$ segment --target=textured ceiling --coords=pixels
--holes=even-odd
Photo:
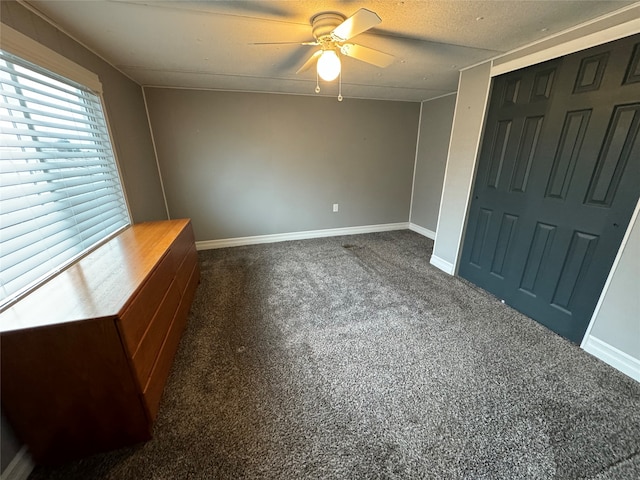
[[[296,71],[318,47],[293,45],[251,45],[255,42],[302,42],[312,40],[310,20],[318,12],[337,11],[348,17],[362,7],[375,11],[383,20],[379,26],[354,38],[353,42],[394,55],[397,59],[388,67],[383,69],[343,56],[342,90],[345,97],[417,101],[438,97],[456,90],[459,70],[628,5],[634,1],[539,1],[426,1],[412,0],[326,1],[316,0],[294,1],[45,1],[28,0],[29,4],[137,82],[143,85],[301,94],[313,94],[316,81],[315,68],[298,75]],[[337,82],[321,83],[321,95],[337,95]]]

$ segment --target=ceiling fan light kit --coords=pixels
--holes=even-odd
[[[393,56],[358,44],[345,42],[382,22],[380,18],[375,12],[362,8],[348,18],[345,18],[342,14],[334,12],[322,12],[311,18],[312,34],[316,41],[308,42],[303,42],[299,45],[310,46],[320,46],[319,50],[315,51],[295,73],[299,74],[307,70],[315,63],[316,67],[316,93],[320,92],[318,77],[329,83],[339,77],[340,81],[338,100],[342,102],[341,85],[341,65],[340,54],[383,68],[389,66],[394,60]]]
[[[341,71],[341,62],[335,50],[324,50],[317,61],[317,72],[320,77],[321,78],[326,81],[332,81],[337,78]]]

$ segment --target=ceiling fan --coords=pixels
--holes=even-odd
[[[348,41],[352,38],[381,23],[380,18],[375,12],[362,8],[348,18],[337,12],[324,12],[314,15],[311,20],[312,32],[315,41],[303,42],[269,42],[253,43],[257,45],[282,44],[297,44],[307,46],[320,46],[319,50],[315,51],[295,73],[299,74],[309,69],[312,65],[317,64],[317,75],[325,81],[334,81],[341,73],[340,54],[383,68],[388,66],[393,62],[395,57],[386,53]],[[342,101],[341,85],[338,100]],[[317,81],[316,94],[321,90]]]

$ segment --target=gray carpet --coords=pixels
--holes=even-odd
[[[580,479],[640,479],[640,385],[480,290],[429,265],[432,242],[410,231],[402,231],[205,251],[198,253],[203,276],[164,396],[153,439],[146,444],[96,456],[53,469],[37,468],[30,479]]]

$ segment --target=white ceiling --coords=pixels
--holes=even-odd
[[[417,101],[438,97],[456,90],[459,70],[634,3],[630,1],[561,0],[509,1],[346,0],[232,1],[48,1],[28,0],[29,4],[141,85],[302,94],[313,94],[316,80],[315,68],[296,76],[297,70],[318,47],[291,45],[252,45],[253,42],[300,42],[312,40],[310,20],[318,12],[337,11],[348,17],[362,7],[375,11],[383,21],[378,27],[356,37],[351,41],[394,55],[397,60],[384,70],[348,57],[343,59],[343,96],[348,97]],[[321,83],[321,95],[337,95],[337,83]]]

